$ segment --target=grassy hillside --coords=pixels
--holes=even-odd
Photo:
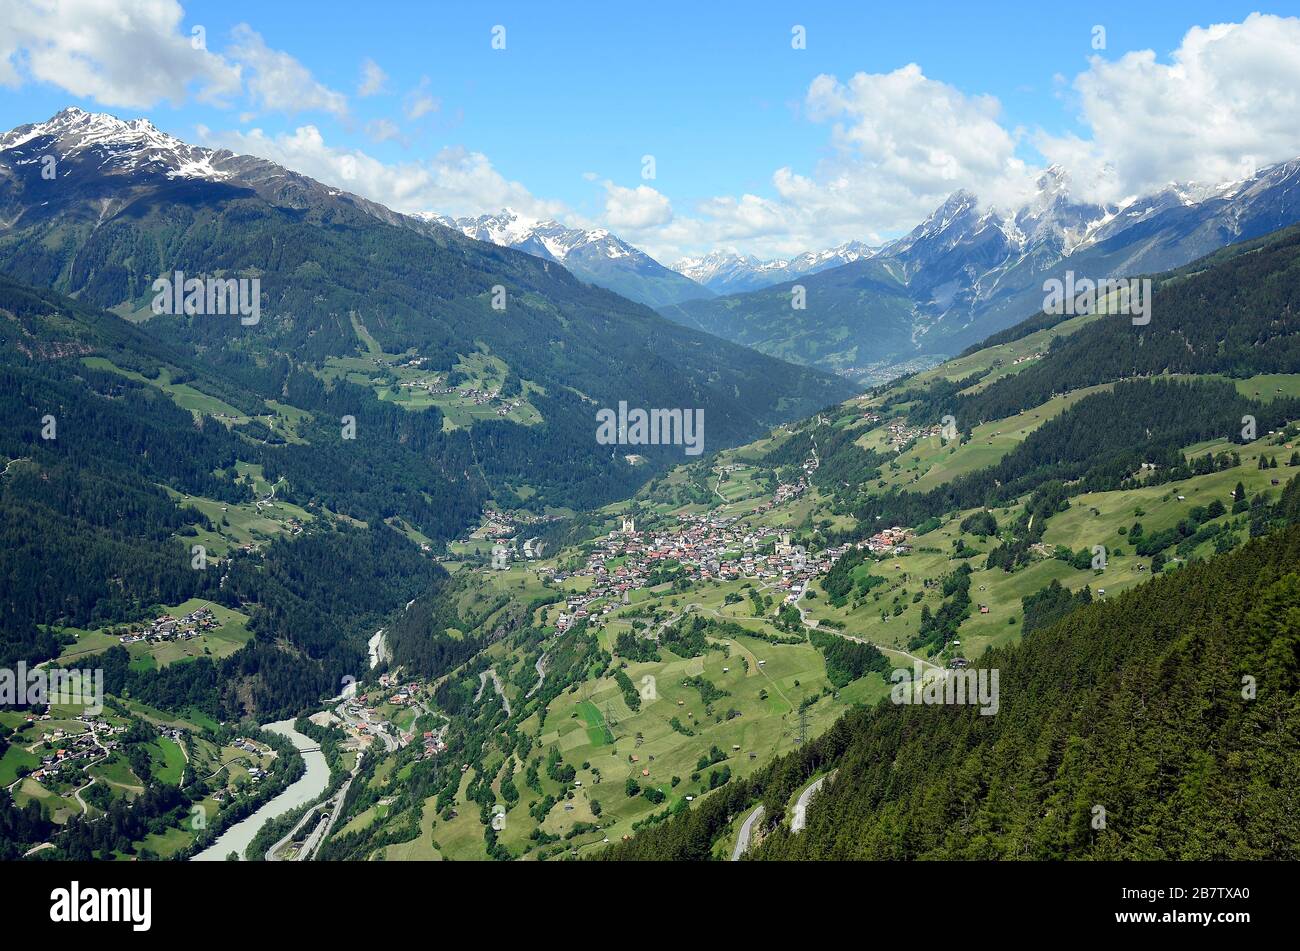
[[[1300,531],[1291,526],[1236,553],[1174,573],[1108,604],[1094,604],[1026,637],[1022,646],[988,652],[978,666],[999,671],[1001,707],[996,716],[981,716],[976,707],[881,705],[851,714],[808,750],[784,759],[727,798],[606,852],[607,858],[699,858],[726,826],[728,814],[757,799],[768,805],[768,825],[758,859],[1288,859],[1300,840],[1300,813],[1288,791],[1297,782],[1295,694],[1300,683],[1300,631],[1294,609],[1300,590]],[[789,831],[787,797],[809,777],[832,769],[836,775],[816,797],[804,832]]]

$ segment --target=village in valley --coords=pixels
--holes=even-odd
[[[749,529],[735,517],[714,513],[678,515],[676,524],[662,530],[638,532],[634,519],[624,518],[620,529],[596,542],[585,567],[571,574],[543,569],[543,574],[559,584],[571,577],[591,577],[592,583],[585,592],[568,596],[567,611],[559,614],[555,625],[561,631],[590,617],[595,612],[611,614],[620,603],[627,603],[632,591],[680,578],[688,582],[728,581],[746,579],[762,582],[779,592],[787,605],[799,601],[810,581],[828,570],[851,546],[847,544],[829,547],[811,557],[803,545],[792,544],[790,532],[771,528]],[[860,545],[876,552],[905,553],[907,530],[897,527],[882,531]]]
[[[900,526],[885,527],[861,542],[832,545],[811,554],[804,545],[795,543],[790,529],[764,523],[763,517],[804,497],[810,490],[810,478],[820,465],[815,443],[794,481],[778,483],[768,500],[757,502],[743,515],[729,514],[727,504],[701,512],[679,511],[656,517],[651,528],[638,527],[635,515],[622,515],[609,533],[590,542],[581,567],[539,564],[535,570],[541,581],[568,590],[563,610],[552,618],[557,634],[597,617],[607,617],[631,601],[633,593],[669,582],[688,584],[749,580],[777,594],[784,605],[797,604],[815,578],[825,573],[852,547],[864,549],[875,555],[908,554],[911,530]],[[517,556],[531,562],[542,557],[542,547],[526,529],[554,518],[489,509],[471,538],[494,541],[492,569],[506,570]],[[746,463],[722,460],[715,470],[721,480],[749,469]],[[930,431],[909,431],[900,423],[891,424],[890,437],[910,442]],[[879,417],[869,413],[868,422],[879,422]]]

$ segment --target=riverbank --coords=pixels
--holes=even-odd
[[[192,857],[191,861],[222,861],[232,852],[236,852],[242,861],[249,846],[264,823],[315,800],[327,788],[329,781],[329,767],[316,742],[294,729],[294,720],[284,720],[264,725],[263,729],[286,737],[303,756],[306,767],[304,774],[280,794],[249,816],[223,832],[210,847]]]

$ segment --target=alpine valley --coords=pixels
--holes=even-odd
[[[615,237],[506,213],[474,219],[407,216],[261,159],[188,145],[148,123],[71,109],[0,136],[0,666],[103,679],[103,709],[37,700],[0,709],[0,858],[365,860],[1242,859],[1300,857],[1300,384],[1300,237],[1293,162],[1219,189],[1178,188],[1113,209],[1072,202],[1062,172],[1047,171],[1036,202],[1007,217],[960,192],[910,235],[875,249],[854,245],[765,267],[720,256],[665,268]],[[1041,314],[1043,280],[1064,273],[1152,278],[1151,318]],[[704,455],[673,445],[609,445],[595,440],[597,412],[622,405],[704,411]],[[174,275],[258,282],[260,316],[155,311],[156,280]],[[930,700],[957,678],[981,685],[966,704]],[[311,792],[264,818],[302,779]],[[806,288],[807,309],[790,309],[792,284]]]

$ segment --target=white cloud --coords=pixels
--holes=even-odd
[[[610,229],[624,231],[630,234],[668,224],[673,218],[672,206],[668,198],[650,186],[642,185],[632,188],[619,186],[608,180],[603,183],[606,192],[605,211],[605,220]]]
[[[52,84],[74,95],[92,99],[109,106],[144,108],[165,100],[178,104],[192,94],[200,100],[219,105],[240,90],[240,69],[221,56],[208,51],[182,23],[184,12],[176,0],[143,0],[129,5],[105,0],[5,0],[0,3],[0,84],[17,88],[27,78]]]
[[[347,97],[316,81],[309,70],[290,54],[269,48],[258,33],[244,23],[233,29],[233,43],[219,54],[211,50],[217,39],[203,23],[185,23],[185,12],[176,0],[135,0],[129,4],[111,0],[0,0],[0,85],[16,88],[28,80],[49,83],[70,93],[111,107],[148,108],[165,101],[177,106],[190,97],[224,109],[244,90],[258,108],[291,114],[305,110],[319,110],[342,116],[347,112]]]
[[[396,124],[387,118],[378,118],[367,123],[365,130],[368,138],[375,142],[381,142],[401,138],[400,130]]]
[[[1019,135],[1001,125],[999,102],[990,96],[970,96],[948,84],[926,77],[919,66],[911,64],[887,74],[857,73],[845,83],[828,74],[815,77],[806,94],[803,110],[810,120],[830,124],[830,152],[808,175],[783,166],[771,175],[772,196],[748,194],[715,196],[698,203],[693,216],[677,216],[643,239],[662,258],[707,248],[738,245],[762,257],[783,257],[852,240],[880,243],[880,235],[908,231],[958,188],[968,188],[989,203],[1015,204],[1030,192],[1033,173],[1015,154]]]
[[[357,95],[362,98],[376,95],[385,91],[385,86],[388,78],[386,72],[373,60],[368,58],[363,61],[361,69],[361,77],[358,87]]]
[[[859,73],[843,85],[830,75],[815,78],[806,97],[807,114],[815,121],[832,121],[833,156],[818,170],[815,185],[786,170],[778,170],[776,185],[783,197],[797,196],[802,202],[817,198],[818,186],[835,206],[849,200],[882,231],[913,225],[918,209],[932,210],[934,204],[958,188],[968,188],[995,205],[1014,202],[1023,194],[1033,177],[1015,155],[1018,135],[1000,124],[1001,103],[990,95],[968,95],[951,85],[926,77],[915,63],[886,74]]]
[[[1300,156],[1300,19],[1253,13],[1241,23],[1191,28],[1167,62],[1160,62],[1152,50],[1129,52],[1113,62],[1093,56],[1088,69],[1074,78],[1071,86],[1090,137],[1040,135],[1036,143],[1045,156],[1069,168],[1079,189],[1095,200],[1112,200],[1157,189],[1171,181],[1218,182],[1243,178],[1251,165],[1259,167]]]
[[[248,94],[259,107],[271,111],[292,114],[302,111],[322,111],[344,116],[347,112],[347,97],[321,84],[303,64],[286,52],[269,49],[261,36],[248,25],[241,23],[233,30],[234,44],[227,52],[253,74],[247,80]]]
[[[444,148],[426,160],[387,164],[359,150],[329,146],[317,127],[307,124],[290,133],[269,135],[260,129],[214,133],[200,126],[199,132],[204,144],[262,157],[333,186],[339,187],[405,213],[430,212],[453,216],[475,215],[509,206],[528,216],[539,218],[559,218],[567,214],[563,203],[536,198],[524,186],[501,175],[484,154],[457,148]]]
[[[421,80],[418,86],[407,94],[404,101],[404,111],[408,119],[415,120],[430,112],[438,111],[441,107],[441,100],[429,94],[430,82],[429,78],[425,75]]]
[[[997,99],[969,94],[928,76],[915,64],[884,74],[858,73],[844,83],[832,76],[818,76],[808,87],[803,112],[810,120],[829,124],[829,154],[808,173],[782,166],[772,174],[770,194],[720,195],[699,202],[690,215],[679,214],[637,236],[647,249],[662,259],[709,248],[738,247],[763,257],[780,257],[853,239],[875,243],[911,229],[959,187],[973,191],[983,202],[1009,210],[1030,196],[1039,169],[1017,157],[1018,146],[1032,143],[1045,158],[1067,168],[1076,198],[1110,202],[1160,189],[1172,181],[1219,182],[1243,178],[1253,169],[1300,156],[1300,19],[1252,13],[1241,23],[1193,27],[1164,61],[1151,50],[1130,52],[1110,61],[1096,55],[1076,78],[1052,77],[1078,111],[1081,133],[1056,136],[1026,132],[1005,122]]]

